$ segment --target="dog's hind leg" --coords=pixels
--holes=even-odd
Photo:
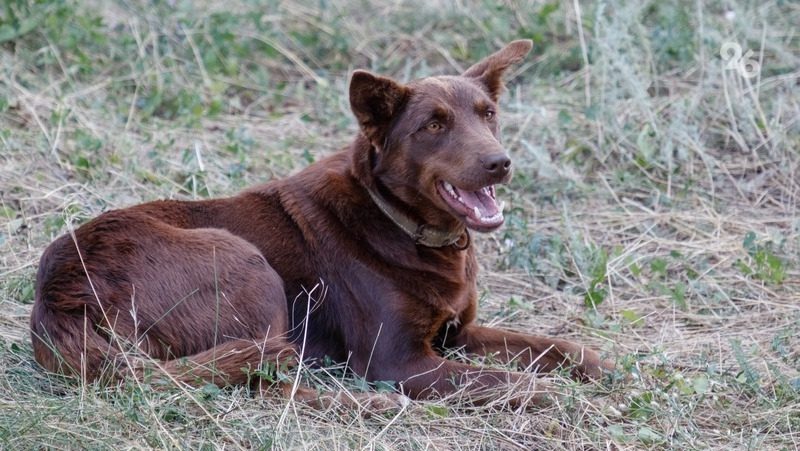
[[[195,378],[214,382],[218,371],[221,384],[243,382],[260,365],[294,352],[294,347],[287,342],[288,315],[282,280],[255,246],[223,229],[183,229],[136,211],[122,210],[105,214],[55,241],[43,254],[37,276],[36,297],[31,317],[31,336],[36,360],[46,369],[90,381],[99,378],[119,378],[150,360],[154,368],[160,365],[177,379]]]

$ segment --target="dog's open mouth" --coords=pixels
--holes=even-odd
[[[502,211],[504,206],[504,202],[496,203],[496,193],[494,185],[489,185],[474,191],[460,189],[445,181],[441,181],[437,186],[440,195],[455,212],[463,217],[466,224],[469,228],[480,231],[489,231],[495,229],[503,224],[504,218]]]

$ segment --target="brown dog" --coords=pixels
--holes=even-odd
[[[477,300],[476,277],[478,266],[468,231],[488,232],[503,225],[502,207],[495,200],[495,185],[509,181],[512,163],[500,144],[497,105],[503,71],[529,53],[531,41],[515,41],[457,76],[430,77],[404,84],[360,70],[352,74],[350,102],[361,132],[347,149],[312,165],[295,176],[255,187],[233,198],[191,202],[159,201],[105,213],[52,243],[41,257],[31,322],[35,358],[45,369],[91,380],[107,376],[117,377],[137,367],[131,360],[138,352],[163,361],[160,368],[176,380],[247,384],[256,369],[283,359],[333,359],[366,379],[396,381],[399,391],[415,398],[451,393],[465,385],[472,400],[486,400],[492,387],[533,377],[527,374],[484,369],[441,357],[440,350],[454,347],[543,371],[569,366],[576,377],[596,378],[613,366],[588,348],[565,341],[492,329],[475,324]]]

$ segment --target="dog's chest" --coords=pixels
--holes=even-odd
[[[439,282],[431,285],[426,301],[431,310],[429,329],[432,337],[445,327],[452,330],[459,329],[464,323],[471,322],[477,296],[475,281],[474,262],[470,255],[463,255],[457,265],[451,266],[449,271],[439,273]]]
[[[446,321],[445,325],[447,328],[458,329],[461,325],[461,319],[462,321],[461,315],[455,315]]]
[[[436,330],[446,327],[453,329],[458,329],[469,318],[465,318],[465,312],[469,310],[472,300],[475,296],[473,289],[464,285],[464,288],[445,301],[441,302],[436,321],[431,327]]]

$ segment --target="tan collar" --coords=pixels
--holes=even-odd
[[[418,223],[406,215],[390,204],[379,194],[375,190],[367,188],[368,193],[379,209],[401,229],[408,235],[414,239],[415,243],[428,247],[439,248],[453,245],[462,250],[470,246],[470,236],[466,227],[455,232],[436,229],[429,226],[423,223]],[[458,244],[463,240],[464,244]]]

